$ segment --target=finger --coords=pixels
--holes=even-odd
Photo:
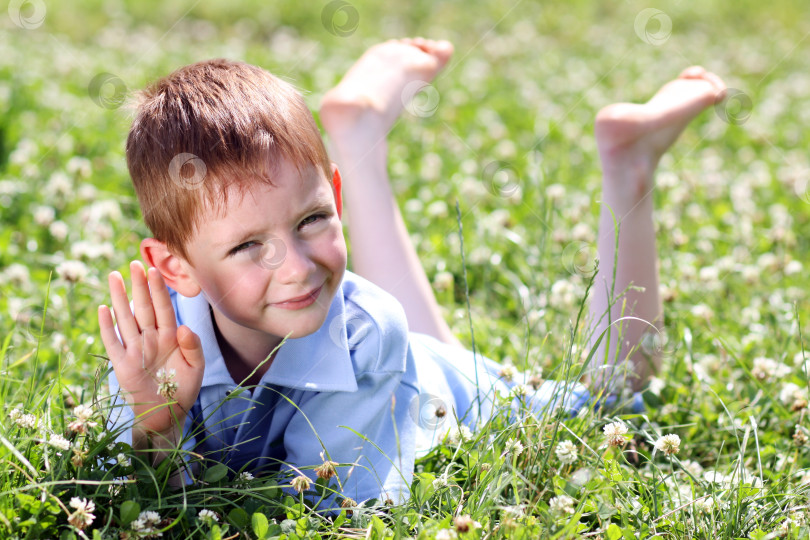
[[[161,365],[165,364],[165,359],[158,359],[158,341],[157,330],[151,327],[147,327],[142,332],[143,344],[141,361],[141,367],[151,373],[153,369]]]
[[[205,365],[204,356],[201,341],[197,335],[186,326],[182,324],[177,331],[177,341],[184,358],[190,367],[197,369],[203,369]]]
[[[110,273],[108,279],[113,309],[118,330],[125,348],[136,341],[140,339],[140,334],[137,324],[130,308],[125,285],[123,278],[119,272],[115,271]]]
[[[177,323],[174,310],[168,290],[159,271],[155,268],[149,268],[147,275],[149,286],[152,296],[156,318],[157,328],[161,330],[165,329],[171,332],[175,332]]]
[[[138,325],[139,329],[151,328],[155,328],[155,315],[152,300],[146,278],[144,267],[139,261],[131,261],[130,267],[135,318]]]
[[[124,348],[116,332],[111,313],[109,308],[104,305],[100,305],[98,309],[98,315],[101,337],[108,357],[114,366],[120,358],[123,358],[125,354]]]

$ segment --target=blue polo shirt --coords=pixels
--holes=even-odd
[[[201,338],[206,365],[199,397],[188,415],[184,431],[184,448],[228,465],[235,471],[258,473],[275,470],[306,474],[314,480],[314,469],[326,459],[340,463],[334,494],[360,501],[376,498],[401,502],[408,498],[415,457],[438,443],[459,419],[471,428],[494,412],[497,394],[508,393],[520,377],[505,382],[499,364],[456,346],[447,345],[422,334],[409,333],[403,308],[390,294],[355,274],[347,271],[322,327],[310,336],[285,341],[257,387],[240,387],[230,375],[217,342],[208,303],[202,294],[189,299],[169,289],[178,324],[185,324]],[[564,385],[548,381],[524,397],[538,413],[550,405],[560,405],[576,412],[590,397],[582,385]],[[114,426],[132,426],[133,414],[120,395],[110,419]],[[119,388],[113,372],[110,379],[111,392],[116,396]],[[131,433],[126,429],[120,439],[130,443]],[[327,497],[327,507],[335,497]]]

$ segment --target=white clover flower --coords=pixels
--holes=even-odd
[[[18,263],[11,263],[0,275],[3,282],[7,282],[23,288],[30,285],[30,273],[27,267]]]
[[[566,191],[564,186],[560,184],[552,184],[547,187],[546,191],[546,195],[549,200],[553,202],[560,201],[565,197]]]
[[[560,515],[569,514],[573,514],[575,501],[570,497],[566,495],[562,495],[552,498],[549,502],[549,506],[552,513]]]
[[[789,517],[795,522],[797,526],[803,526],[806,522],[806,516],[801,508],[797,508],[792,510]]]
[[[50,177],[48,182],[43,190],[43,194],[47,197],[64,197],[72,194],[73,190],[73,185],[69,177],[62,171],[55,171]]]
[[[795,445],[801,447],[807,445],[808,442],[810,442],[810,438],[808,435],[808,430],[800,425],[796,424],[794,429],[794,433],[792,437]]]
[[[236,478],[236,483],[242,485],[246,485],[255,478],[250,472],[244,471],[243,470]]]
[[[292,479],[291,485],[297,493],[302,493],[310,489],[311,483],[310,479],[305,475],[300,475]]]
[[[216,513],[208,509],[203,509],[199,511],[197,518],[210,525],[219,522],[219,518]]]
[[[756,357],[753,362],[753,366],[751,372],[754,377],[759,380],[764,382],[773,379],[780,378],[791,372],[790,368],[784,364],[769,358],[763,357]]]
[[[455,517],[453,522],[455,527],[455,530],[459,533],[465,533],[471,530],[479,529],[483,526],[477,521],[473,520],[469,514],[466,514]]]
[[[433,284],[434,288],[438,291],[446,291],[451,290],[454,284],[454,277],[452,273],[446,271],[442,271],[437,273],[434,277]]]
[[[157,529],[161,519],[158,513],[154,511],[144,511],[139,514],[138,518],[131,523],[131,529],[141,537],[158,537],[162,536],[162,532]]]
[[[76,419],[68,424],[68,429],[74,432],[82,434],[86,433],[88,428],[92,428],[97,427],[98,423],[90,420],[94,414],[94,412],[92,408],[85,405],[79,405],[72,410],[76,418]]]
[[[580,222],[573,227],[571,231],[572,240],[576,241],[585,242],[593,242],[595,238],[592,227],[588,224],[584,222]]]
[[[433,481],[431,486],[435,489],[439,489],[445,487],[449,484],[449,478],[446,472],[440,475],[435,479]]]
[[[173,400],[175,394],[179,386],[178,382],[175,380],[176,376],[176,370],[172,368],[167,370],[164,368],[160,368],[156,374],[158,385],[157,394],[169,401]]]
[[[530,392],[530,386],[522,384],[516,384],[511,390],[512,395],[517,398],[528,396]]]
[[[567,280],[560,280],[552,284],[549,295],[549,301],[552,307],[562,310],[568,309],[574,305],[576,301],[576,291],[574,285]]]
[[[610,446],[623,446],[626,442],[625,436],[628,432],[627,425],[620,421],[618,421],[604,426],[603,431],[607,439],[607,444]]]
[[[69,441],[64,437],[58,434],[52,434],[49,439],[48,444],[57,448],[65,451],[69,449],[71,445]]]
[[[713,316],[713,310],[705,304],[697,304],[690,309],[691,313],[696,317],[704,319],[711,319]]]
[[[576,446],[571,440],[565,440],[559,442],[556,447],[555,452],[558,459],[561,463],[568,465],[575,463],[578,458],[578,454]]]
[[[508,365],[504,365],[499,372],[498,376],[510,383],[514,378],[517,372],[514,366]]]
[[[34,429],[37,427],[38,423],[36,416],[33,414],[29,413],[27,414],[23,414],[16,422],[19,426],[28,429]]]
[[[507,442],[504,451],[504,455],[508,455],[512,456],[516,458],[522,453],[525,448],[523,444],[517,439],[510,438]]]
[[[715,506],[715,501],[713,497],[707,497],[703,498],[695,499],[694,504],[697,510],[706,513],[711,513]]]
[[[685,460],[681,462],[682,467],[694,477],[700,477],[703,473],[703,468],[698,462],[691,460]]]
[[[794,401],[794,397],[797,392],[802,389],[796,384],[791,382],[786,382],[782,387],[779,394],[779,400],[785,405],[789,405]]]
[[[791,518],[787,518],[780,524],[778,528],[775,532],[778,537],[783,537],[788,535],[797,525],[795,521]]]
[[[731,477],[724,474],[718,471],[714,470],[710,470],[705,472],[704,473],[703,478],[707,481],[712,483],[719,484],[725,486],[729,486],[731,482]]]
[[[58,265],[55,270],[59,278],[70,283],[76,283],[81,281],[88,275],[89,271],[88,267],[83,262],[74,260],[66,260]]]
[[[130,467],[131,465],[131,460],[123,453],[118,453],[116,457],[117,463],[122,466],[125,467]]]
[[[452,529],[441,529],[436,533],[435,538],[437,540],[454,540],[458,538],[457,533]]]
[[[55,217],[55,209],[50,206],[43,206],[45,205],[34,208],[33,217],[36,224],[45,227],[50,225],[54,221]]]
[[[89,177],[92,171],[92,164],[90,160],[81,156],[73,156],[68,161],[65,167],[68,173],[87,178]]]
[[[656,377],[651,377],[649,381],[648,389],[653,395],[660,396],[661,391],[665,388],[666,384],[664,380],[660,378]]]
[[[668,456],[678,453],[680,449],[681,440],[679,436],[675,434],[667,434],[658,439],[655,444],[655,448]]]
[[[446,436],[447,442],[453,445],[457,445],[462,442],[463,442],[472,438],[472,433],[466,425],[462,424],[457,426],[455,425],[450,428]]]
[[[333,461],[325,460],[321,466],[315,468],[316,476],[325,480],[329,480],[337,474],[335,467],[339,465],[338,463]]]
[[[84,498],[72,497],[68,505],[76,510],[68,516],[68,522],[73,526],[81,530],[92,524],[95,518],[93,513],[95,509],[94,502]]]
[[[91,241],[80,241],[72,244],[70,248],[71,256],[77,259],[85,259],[94,260],[103,258],[110,259],[114,256],[114,246],[109,242]]]
[[[786,264],[783,271],[784,271],[785,275],[792,275],[800,273],[803,269],[803,266],[801,262],[796,260],[792,260]]]

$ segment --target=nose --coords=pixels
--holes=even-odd
[[[309,276],[315,271],[317,266],[313,260],[309,247],[304,243],[293,240],[278,240],[276,245],[274,258],[276,261],[275,278],[279,283],[286,284],[308,284]]]

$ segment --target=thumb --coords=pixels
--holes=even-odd
[[[183,324],[177,331],[177,341],[183,356],[190,367],[197,369],[203,369],[205,364],[204,355],[200,339],[193,331]]]

